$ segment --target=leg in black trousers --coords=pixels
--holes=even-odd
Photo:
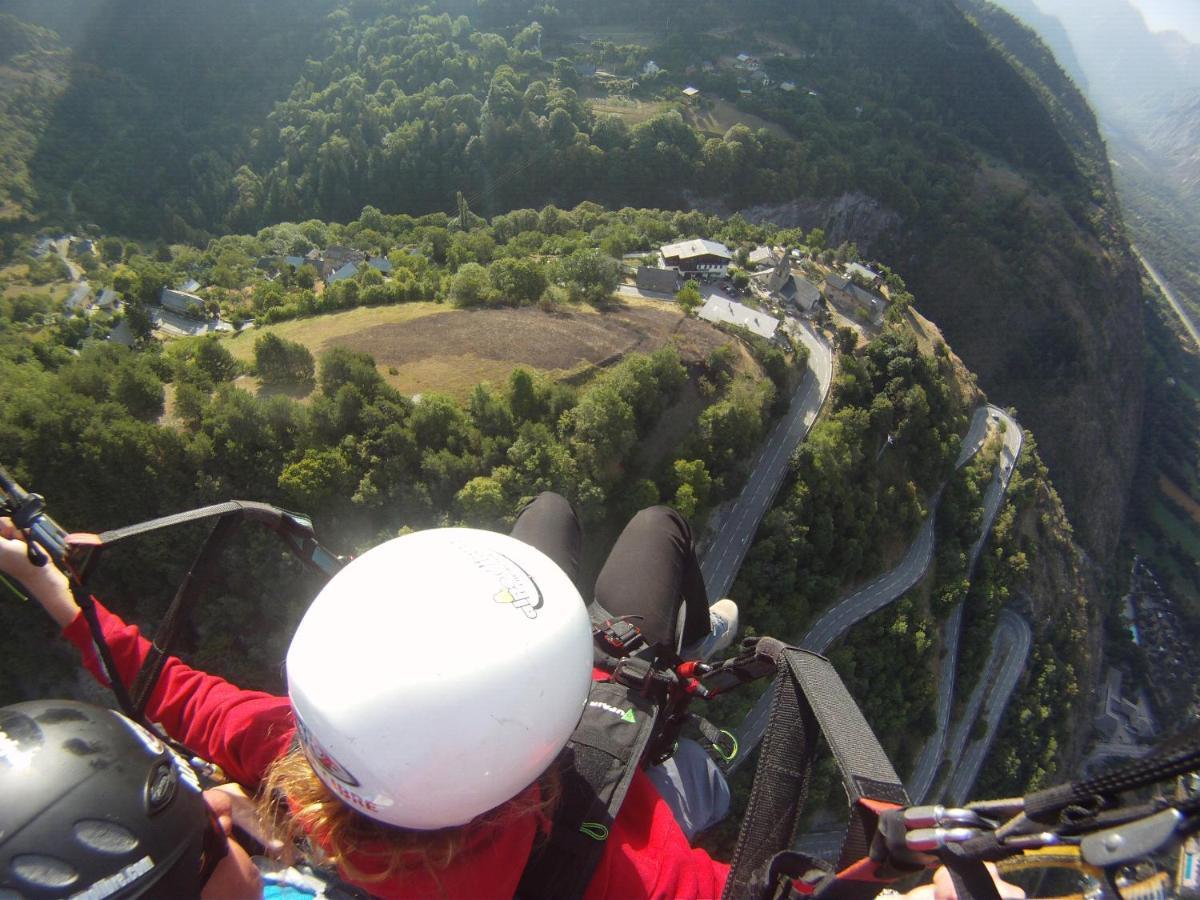
[[[632,616],[649,643],[676,651],[701,639],[710,632],[709,604],[689,525],[677,511],[664,505],[641,510],[623,530],[597,578],[594,595],[596,603],[613,616]],[[680,615],[683,620],[680,636]]]
[[[543,492],[527,504],[519,514],[512,530],[511,536],[539,550],[555,562],[570,578],[578,586],[582,537],[582,530],[577,516],[571,504],[561,495],[551,492]]]

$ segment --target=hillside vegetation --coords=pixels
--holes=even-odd
[[[43,26],[63,28],[71,44],[69,80],[48,121],[33,121],[12,168],[27,168],[35,190],[18,201],[45,221],[96,222],[107,231],[203,243],[205,236],[315,216],[348,222],[366,206],[414,215],[467,207],[490,216],[516,208],[595,201],[605,205],[807,210],[780,224],[825,228],[834,244],[855,240],[868,255],[905,262],[906,278],[991,393],[1015,405],[1043,437],[1043,449],[1088,547],[1102,556],[1113,546],[1121,523],[1140,422],[1138,290],[1091,121],[1074,103],[1053,100],[1058,85],[988,40],[949,0],[805,0],[801,8],[778,0],[702,3],[681,16],[669,3],[530,4],[297,1],[284,17],[229,0],[197,10],[173,1],[144,16],[118,0],[86,5],[95,27],[78,27],[84,4],[69,0],[52,9],[17,7]],[[663,110],[635,123],[593,111],[588,98],[615,94]],[[771,124],[756,130],[739,124],[716,136],[697,128],[721,103]],[[865,197],[875,215],[837,216],[847,196]],[[764,81],[731,64],[738,52],[758,54]],[[700,88],[700,105],[678,111],[684,84]],[[590,73],[598,68],[611,76],[602,89]],[[770,37],[754,23],[772,22]]]

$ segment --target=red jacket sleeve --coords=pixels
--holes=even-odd
[[[256,789],[268,765],[288,750],[296,726],[288,699],[256,691],[243,690],[221,678],[191,668],[175,657],[167,657],[146,709],[147,719],[161,724],[165,732],[203,758],[220,766],[228,777],[251,790]],[[131,685],[151,646],[135,626],[129,625],[97,602],[96,611],[120,678],[127,685]],[[85,665],[101,683],[108,683],[88,626],[81,612],[64,630],[63,635],[80,650]]]

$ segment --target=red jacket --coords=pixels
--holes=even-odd
[[[218,677],[192,669],[177,658],[169,657],[147,706],[146,716],[200,756],[220,766],[230,778],[250,790],[256,790],[269,764],[289,750],[296,726],[289,700],[262,692],[243,690]],[[670,809],[641,769],[634,776],[625,801],[612,828],[602,859],[585,895],[588,900],[642,898],[716,898],[722,892],[730,867],[689,846]],[[378,896],[472,898],[513,896],[543,818],[532,816],[500,826],[476,826],[451,866],[436,873],[436,879],[423,869],[411,869],[384,882],[359,882],[359,887]],[[97,612],[119,674],[130,685],[151,645],[137,630],[97,603]],[[85,665],[98,679],[105,681],[88,626],[80,614],[64,629],[64,634],[81,652]],[[353,860],[362,870],[371,871],[371,859]]]

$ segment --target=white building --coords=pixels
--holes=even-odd
[[[769,340],[773,338],[780,324],[779,320],[735,301],[714,295],[709,297],[703,306],[698,310],[697,315],[701,318],[711,322],[722,322],[745,328],[753,333]]]
[[[696,274],[723,277],[727,274],[732,255],[726,245],[710,240],[697,238],[661,246],[660,251],[664,268],[676,268],[683,274]]]

